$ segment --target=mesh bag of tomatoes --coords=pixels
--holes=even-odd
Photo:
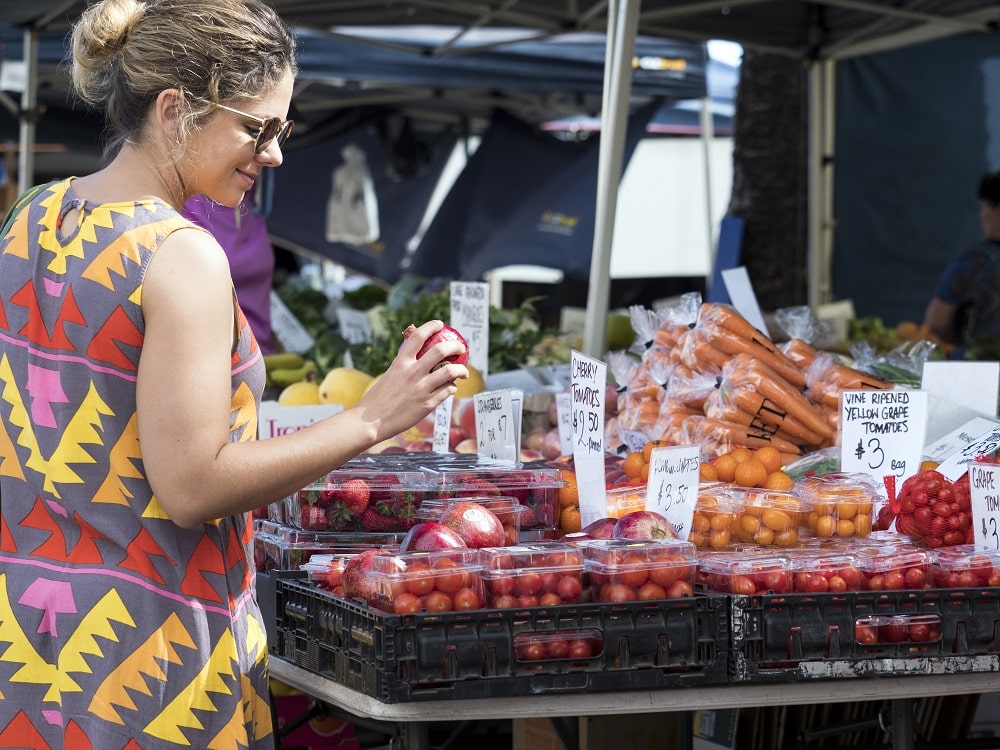
[[[922,542],[930,548],[974,543],[971,509],[971,497],[967,472],[958,480],[953,482],[936,470],[924,470],[905,480],[895,500],[895,507],[899,509],[895,524],[898,530]]]

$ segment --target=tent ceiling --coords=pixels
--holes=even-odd
[[[1000,25],[1000,5],[994,0],[642,0],[638,34],[679,38],[732,40],[749,47],[811,59],[847,57],[968,31],[996,33]],[[581,31],[606,31],[608,0],[507,0],[492,4],[457,0],[269,0],[291,24],[326,30],[335,25],[391,25],[410,24],[451,25],[471,29],[491,26],[532,28],[542,35]],[[85,0],[8,0],[0,5],[0,24],[48,26],[65,25],[86,5]],[[446,41],[439,54],[451,49]]]

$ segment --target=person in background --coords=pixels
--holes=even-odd
[[[201,195],[194,196],[185,203],[183,213],[185,217],[212,233],[226,253],[238,301],[264,354],[273,353],[280,348],[271,330],[270,296],[274,278],[275,256],[266,225],[266,216],[257,183],[236,207],[227,207]]]
[[[978,184],[979,217],[983,238],[981,242],[957,255],[944,270],[925,313],[924,326],[932,333],[955,346],[950,356],[954,359],[996,359],[1000,351],[1000,171],[993,171],[982,176]]]
[[[369,447],[412,426],[456,392],[455,379],[469,376],[467,368],[444,360],[464,350],[458,342],[438,342],[418,357],[423,345],[444,326],[439,320],[408,328],[393,363],[357,405],[298,431],[265,440],[255,440],[264,369],[260,348],[236,301],[227,258],[216,238],[180,215],[185,202],[198,193],[226,207],[238,206],[266,168],[280,166],[296,66],[294,37],[272,8],[259,0],[101,0],[87,7],[71,31],[72,79],[77,95],[106,115],[108,163],[96,173],[54,182],[26,203],[0,242],[0,379],[4,385],[0,408],[0,653],[0,745],[58,749],[274,748],[275,742],[268,694],[266,633],[255,593],[251,512],[300,489]]]

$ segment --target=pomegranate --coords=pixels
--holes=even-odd
[[[380,549],[370,549],[351,556],[344,567],[341,582],[346,598],[362,599],[371,606],[376,606],[378,595],[375,582],[375,578],[372,574],[372,562],[374,557],[384,552]]]
[[[460,535],[451,528],[440,523],[427,521],[417,524],[410,529],[400,543],[399,552],[435,550],[454,548],[464,548],[468,546]]]
[[[677,539],[677,535],[671,523],[662,515],[654,511],[643,510],[626,513],[615,523],[612,533],[612,538],[617,539],[649,540],[672,539]]]
[[[481,504],[476,502],[458,500],[450,504],[440,518],[440,523],[455,531],[465,542],[468,547],[473,548],[505,546],[505,529],[497,515]]]
[[[617,519],[613,518],[602,518],[592,522],[580,530],[594,539],[611,539],[615,527],[617,523]]]
[[[422,357],[426,351],[442,341],[458,341],[463,345],[464,349],[461,353],[445,357],[444,361],[448,361],[467,366],[469,357],[469,349],[467,341],[464,338],[455,328],[445,324],[443,328],[430,336],[423,345],[417,355],[418,359]]]

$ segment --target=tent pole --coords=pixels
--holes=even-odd
[[[625,123],[628,113],[631,89],[632,62],[638,25],[640,0],[611,0],[608,10],[608,27],[604,79],[595,219],[595,230],[583,340],[583,352],[589,356],[597,358],[605,354],[607,315],[610,298],[610,261],[619,184],[621,179],[625,136]]]
[[[809,215],[807,264],[808,274],[808,305],[814,309],[832,301],[832,254],[834,225],[833,208],[834,89],[835,60],[822,60],[812,63],[809,75]]]
[[[823,303],[834,302],[833,287],[833,247],[835,227],[835,221],[833,204],[834,197],[836,102],[835,97],[836,71],[837,60],[832,59],[822,61],[824,129],[823,133],[821,173],[823,203],[821,207],[820,228],[823,251],[823,272],[825,276],[822,297]]]
[[[34,159],[37,111],[38,47],[38,30],[31,26],[23,32],[23,52],[26,71],[25,87],[22,93],[19,133],[20,137],[20,148],[18,158],[18,181],[19,193],[34,183]]]
[[[712,184],[711,153],[712,143],[714,139],[714,123],[710,97],[706,96],[702,101],[700,116],[701,139],[703,150],[703,154],[706,198],[705,203],[707,231],[707,256],[710,260],[709,265],[709,271],[706,277],[706,287],[711,284],[712,270],[715,266],[715,252],[716,244],[714,240],[714,213]]]

